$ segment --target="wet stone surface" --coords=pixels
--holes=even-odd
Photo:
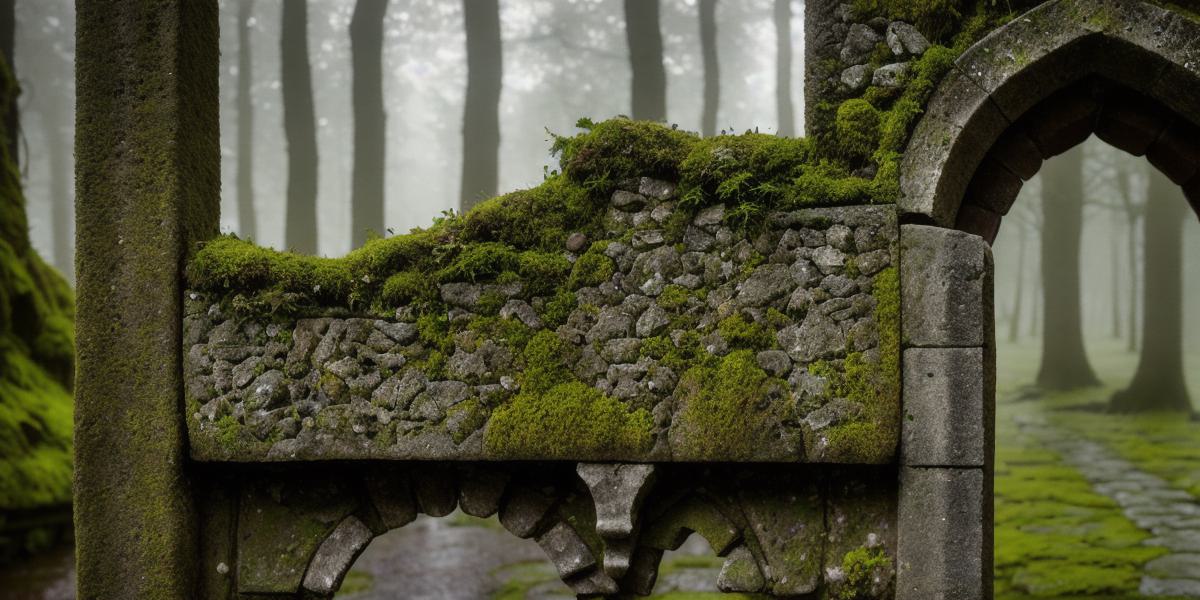
[[[887,206],[816,208],[768,215],[764,226],[748,233],[728,224],[721,205],[677,218],[671,184],[643,179],[641,186],[614,193],[606,221],[610,240],[596,243],[569,237],[562,252],[571,263],[583,260],[611,264],[611,275],[578,286],[562,319],[562,299],[528,293],[523,283],[442,283],[437,289],[447,312],[428,316],[403,306],[390,319],[347,315],[345,310],[300,319],[241,315],[227,303],[189,291],[185,300],[185,367],[189,430],[193,456],[201,460],[299,460],[347,458],[461,459],[542,457],[536,447],[524,453],[521,440],[506,439],[504,456],[496,456],[492,416],[520,397],[528,371],[545,366],[532,363],[527,347],[531,337],[547,331],[558,341],[565,378],[583,383],[623,407],[644,443],[553,458],[637,460],[707,459],[870,462],[823,454],[825,430],[869,418],[861,398],[839,397],[839,389],[875,388],[874,402],[898,404],[894,390],[882,389],[893,375],[874,376],[863,386],[846,380],[844,363],[851,357],[870,371],[880,366],[880,328],[899,326],[877,320],[877,283],[884,274],[894,276],[897,232],[894,209]],[[762,427],[728,431],[728,447],[744,449],[723,455],[722,444],[711,444],[711,423],[720,420],[716,378],[703,374],[742,354],[763,374],[745,408]]]

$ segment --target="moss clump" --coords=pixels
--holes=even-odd
[[[873,592],[876,576],[883,572],[889,572],[892,567],[892,561],[881,548],[860,547],[846,553],[843,557],[841,568],[844,576],[836,594],[837,600],[854,600],[877,597]]]
[[[570,137],[556,137],[551,151],[560,155],[563,172],[573,180],[604,191],[621,180],[639,176],[650,176],[673,180],[678,179],[680,166],[698,139],[697,135],[649,122],[617,118],[595,124],[587,119],[581,119],[576,126],[587,130],[586,134]]]
[[[841,151],[850,160],[860,162],[871,156],[878,146],[880,137],[880,114],[866,99],[856,98],[842,103],[837,110],[835,125]]]
[[[552,332],[541,330],[532,336],[522,353],[524,369],[520,379],[520,393],[494,410],[486,428],[484,442],[487,451],[499,457],[552,459],[607,458],[637,456],[649,450],[653,441],[653,424],[649,413],[642,409],[635,410],[578,380],[567,366],[574,361],[576,349],[566,344]]]
[[[662,308],[668,310],[676,310],[685,306],[690,295],[689,291],[682,286],[675,284],[670,284],[665,287],[656,300],[657,304]]]
[[[720,321],[718,325],[718,331],[721,336],[732,348],[747,348],[757,350],[765,350],[777,346],[775,332],[765,324],[749,321],[740,314],[734,314]]]
[[[604,251],[607,247],[607,243],[601,242],[596,242],[582,255],[578,258],[573,266],[568,282],[568,288],[573,289],[584,287],[597,286],[611,279],[616,270],[616,266],[612,259],[605,255]]]
[[[766,374],[756,363],[753,351],[737,350],[720,359],[715,365],[707,364],[692,367],[685,372],[675,393],[680,406],[671,430],[672,445],[678,452],[697,459],[746,460],[761,456],[761,445],[772,437],[773,432],[780,422],[781,412],[791,407],[792,399],[783,382]]]
[[[616,458],[642,455],[650,449],[653,441],[653,424],[649,413],[642,409],[630,411],[626,405],[581,382],[575,381],[556,385],[542,393],[524,390],[507,403],[495,409],[485,431],[485,447],[490,454],[506,458],[571,459],[589,458],[593,459]]]

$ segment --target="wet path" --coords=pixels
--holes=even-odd
[[[504,582],[497,572],[505,566],[534,561],[548,562],[539,546],[531,540],[522,540],[497,527],[455,524],[452,517],[440,519],[422,517],[413,523],[374,539],[354,565],[352,572],[369,572],[371,581],[369,589],[356,593],[338,595],[338,600],[431,599],[472,599],[489,598],[499,590]]]
[[[1139,592],[1146,596],[1200,598],[1200,502],[1188,493],[1174,488],[1163,479],[1139,469],[1132,463],[1119,457],[1102,445],[1053,427],[1041,415],[1018,415],[1013,418],[1022,432],[1032,435],[1047,447],[1059,454],[1065,463],[1074,468],[1090,482],[1096,492],[1115,501],[1128,519],[1153,536],[1142,543],[1165,548],[1171,552],[1147,563],[1144,567]]]
[[[75,596],[75,580],[73,546],[64,545],[23,563],[7,566],[0,570],[0,600],[73,600]]]

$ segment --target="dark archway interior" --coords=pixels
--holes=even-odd
[[[1152,165],[1182,188],[1194,211],[1200,216],[1200,128],[1151,97],[1098,75],[1092,75],[1054,93],[1035,105],[1005,131],[987,153],[970,180],[956,218],[955,227],[982,237],[990,243],[994,241],[1003,217],[1007,214],[1023,184],[1036,174],[1045,160],[1063,153],[1081,143],[1093,134],[1109,144],[1136,156],[1145,156]]]

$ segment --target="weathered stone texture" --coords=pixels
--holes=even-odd
[[[821,453],[806,455],[802,438],[867,414],[861,398],[835,398],[828,378],[853,354],[880,365],[880,338],[899,323],[877,320],[877,280],[896,265],[897,225],[890,207],[818,208],[768,215],[766,228],[748,237],[725,224],[723,206],[701,209],[670,244],[658,237],[661,229],[633,228],[632,242],[611,241],[603,251],[615,266],[611,278],[575,291],[577,306],[553,332],[575,356],[566,358],[572,376],[626,406],[643,408],[654,415],[648,450],[614,455],[570,455],[576,459],[679,460],[706,458],[733,460],[825,460]],[[276,320],[237,313],[231,306],[192,292],[187,298],[185,374],[192,455],[200,460],[298,460],[350,458],[469,459],[495,458],[486,442],[491,414],[519,395],[528,365],[521,346],[465,327],[439,340],[420,334],[418,323],[401,309],[396,320],[339,315]],[[689,368],[746,348],[775,385],[749,408],[779,442],[761,443],[764,429],[714,432],[706,421],[679,419],[682,412],[703,410],[694,397],[718,382]],[[439,296],[452,307],[448,320],[486,317],[484,304],[499,296],[498,317],[533,333],[547,328],[541,315],[551,298],[525,295],[520,284],[442,283]],[[638,185],[645,194],[618,190],[608,219],[614,236],[628,227],[616,221],[626,217],[652,225],[671,216],[672,184],[648,179]],[[728,444],[713,444],[712,435],[727,437]],[[824,370],[819,374],[808,369],[819,360]],[[701,444],[713,447],[702,456],[695,453]]]
[[[992,528],[990,482],[984,482],[984,471],[980,469],[957,469],[904,467],[901,471],[898,525],[898,568],[896,578],[896,600],[926,600],[930,599],[979,600],[991,598],[991,538]]]
[[[904,225],[901,234],[902,257],[901,286],[904,342],[913,346],[941,346],[980,347],[984,345],[990,311],[986,311],[984,299],[985,285],[990,263],[990,249],[980,237],[958,231],[923,225]]]
[[[909,348],[904,351],[904,413],[901,452],[903,465],[916,466],[984,467],[987,459],[986,447],[990,442],[993,415],[985,388],[984,352],[982,348]]]

